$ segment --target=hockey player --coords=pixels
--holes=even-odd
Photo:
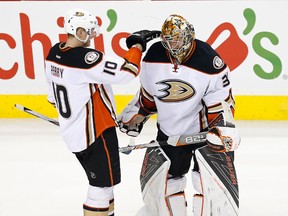
[[[64,19],[64,29],[68,37],[67,41],[55,44],[51,49],[45,61],[46,67],[46,75],[49,86],[48,101],[56,106],[58,113],[61,134],[70,151],[74,153],[86,172],[89,183],[87,198],[83,206],[84,212],[84,216],[114,216],[114,200],[113,187],[120,183],[120,168],[118,146],[118,142],[115,127],[117,122],[115,112],[113,94],[110,84],[126,84],[138,75],[140,62],[142,54],[142,48],[145,52],[147,42],[155,37],[159,36],[159,32],[151,32],[147,31],[138,33],[138,43],[132,45],[123,58],[113,58],[105,55],[101,52],[97,50],[89,48],[90,40],[99,34],[99,28],[96,17],[89,12],[82,9],[72,9],[66,15]]]
[[[120,130],[131,136],[138,136],[144,124],[150,116],[157,113],[157,124],[158,132],[156,141],[166,141],[169,136],[187,135],[209,130],[207,137],[208,146],[215,152],[233,152],[241,142],[237,130],[233,125],[229,127],[218,123],[214,126],[208,127],[210,123],[223,112],[222,100],[227,103],[233,114],[235,106],[230,79],[230,69],[212,47],[203,41],[196,39],[193,25],[179,15],[170,15],[165,21],[162,27],[161,41],[154,43],[148,50],[142,61],[140,78],[141,88],[134,98],[120,114],[119,119]],[[209,178],[208,174],[201,171],[195,157],[195,151],[207,143],[194,145],[189,145],[178,147],[167,145],[157,148],[147,149],[141,172],[141,183],[143,200],[146,206],[139,211],[139,215],[154,216],[186,216],[186,203],[184,191],[186,186],[186,174],[190,168],[190,162],[193,157],[194,165],[192,175],[193,186],[198,192],[193,199],[194,216],[207,215],[231,216],[238,214],[237,206],[234,213],[227,213],[225,209],[230,203],[222,197],[216,197],[216,199],[222,199],[221,206],[211,206],[216,203],[213,186],[207,190],[208,186],[203,184],[203,178]],[[127,41],[128,48],[134,45],[133,41]],[[216,185],[216,177],[210,181]],[[221,191],[222,188],[217,188],[220,183],[214,187]],[[233,206],[228,211],[234,211]],[[205,173],[206,176],[200,176]]]

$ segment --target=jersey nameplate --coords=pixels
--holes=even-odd
[[[51,73],[54,77],[55,76],[59,78],[63,78],[63,73],[64,69],[62,68],[61,68],[51,65]]]

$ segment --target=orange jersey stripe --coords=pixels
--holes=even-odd
[[[141,50],[135,47],[133,47],[129,49],[126,53],[124,57],[124,58],[126,61],[135,65],[139,68],[140,68],[140,63],[142,55],[142,51],[139,51]]]
[[[123,58],[124,58],[126,62],[122,67],[122,69],[127,71],[135,75],[136,76],[138,75],[140,67],[140,63],[142,55],[142,53],[138,48],[134,47],[133,47],[128,50]]]
[[[108,128],[117,126],[113,118],[112,117],[113,113],[111,113],[109,109],[106,106],[104,102],[100,93],[99,89],[97,89],[92,98],[93,106],[93,119],[96,130],[96,138],[97,138]],[[112,106],[111,109],[113,110]]]
[[[110,177],[111,185],[114,185],[112,170],[111,162],[110,161],[110,157],[106,142],[102,134],[101,133],[101,138],[103,141],[103,145],[107,156],[107,160],[109,168]]]

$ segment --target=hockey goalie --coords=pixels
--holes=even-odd
[[[193,205],[193,216],[239,216],[239,198],[238,183],[234,163],[234,152],[240,143],[240,137],[233,121],[233,117],[235,109],[235,101],[233,97],[229,68],[214,49],[206,43],[196,38],[193,25],[180,15],[170,15],[163,23],[161,31],[160,40],[151,45],[144,56],[141,67],[140,78],[141,86],[139,91],[118,117],[120,130],[131,136],[138,136],[146,122],[152,114],[157,114],[157,141],[167,141],[170,136],[185,135],[191,135],[201,132],[208,131],[205,143],[178,146],[166,145],[159,147],[147,149],[143,161],[140,177],[142,195],[145,206],[139,210],[137,216],[187,216],[187,205]],[[192,183],[196,193],[192,201],[185,199],[186,175],[192,168]],[[136,32],[128,37],[126,41],[128,48],[139,40],[139,34]]]

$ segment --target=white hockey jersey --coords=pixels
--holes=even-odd
[[[190,134],[194,134],[207,128],[209,122],[218,115],[222,110],[221,101],[228,101],[234,113],[234,100],[231,93],[230,72],[228,67],[212,47],[206,43],[199,40],[195,40],[193,50],[185,61],[180,65],[174,64],[169,52],[162,46],[161,42],[157,42],[150,47],[142,62],[140,78],[141,82],[141,92],[139,101],[143,109],[147,111],[157,112],[157,122],[160,130],[167,136]]]
[[[137,76],[138,70],[137,65],[134,64],[130,65],[122,58],[111,58],[103,55],[103,53],[92,49],[80,47],[73,48],[65,47],[65,43],[59,43],[52,47],[46,59],[45,63],[47,80],[49,84],[48,101],[56,104],[60,126],[61,134],[69,149],[73,152],[78,152],[83,150],[93,143],[98,136],[106,129],[110,127],[115,127],[116,123],[115,104],[112,89],[110,84],[125,84]],[[141,51],[139,49],[139,64],[141,57]],[[137,72],[131,67],[135,67]]]

